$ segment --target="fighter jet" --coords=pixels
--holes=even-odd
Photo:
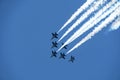
[[[58,38],[58,34],[55,32],[56,33],[52,33],[52,38],[50,39]]]
[[[56,41],[54,42],[52,42],[52,47],[51,48],[57,47],[55,48],[59,47],[57,46],[58,44]]]
[[[56,51],[52,51],[51,57],[57,57],[57,52]]]
[[[75,59],[72,55],[69,61],[73,63]]]
[[[59,56],[60,60],[62,57],[64,60],[66,55],[64,53],[60,53],[60,58]]]
[[[67,45],[66,45],[62,48],[67,49]],[[64,43],[61,44],[64,45]]]

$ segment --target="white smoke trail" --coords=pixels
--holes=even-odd
[[[90,39],[96,34],[104,28],[108,26],[107,25],[115,19],[119,14],[118,11],[119,13],[120,7],[119,7],[112,13],[110,13],[112,14],[103,21],[102,22],[98,27],[94,27],[96,28],[91,32],[84,38],[79,42],[71,49],[65,54],[68,54],[73,51],[73,50],[77,48]],[[120,5],[120,4],[119,3],[119,5]]]
[[[68,20],[60,29],[57,33],[58,33],[63,29],[71,22],[83,11],[91,5],[95,0],[88,0],[75,12],[70,18],[69,20],[68,18]]]
[[[110,31],[117,30],[119,27],[120,29],[120,16],[114,21],[116,22],[113,22],[112,27],[111,25]],[[120,14],[120,13],[119,12],[119,14]]]
[[[69,33],[75,28],[84,20],[93,12],[98,9],[100,5],[101,5],[106,1],[102,0],[98,0],[100,1],[95,1],[93,4],[93,6],[92,4],[89,10],[86,11],[88,12],[86,12],[73,24],[63,35],[58,41],[59,42],[60,41]]]
[[[105,14],[102,14],[106,7],[105,5],[104,9],[100,10],[101,11],[96,14],[94,14],[96,15],[87,22],[79,29],[71,36],[72,37],[68,39],[68,43],[67,40],[65,43],[70,44],[69,43],[70,43],[80,36],[88,30],[93,27],[98,23],[104,18],[112,12],[118,7],[119,3],[118,1],[117,5],[116,3],[114,7],[113,5],[112,8],[111,8],[105,12],[103,13]],[[110,3],[113,3],[117,0],[113,0],[115,1]],[[111,7],[109,5],[109,4],[107,6]],[[101,12],[101,16],[100,14]],[[94,21],[94,22],[93,23],[93,21]],[[65,45],[66,45],[67,44],[65,44]]]
[[[118,7],[118,3],[115,4],[116,5],[111,7],[110,9],[108,9],[112,5],[116,2],[116,0],[113,0],[112,2],[109,3],[104,7],[99,12],[95,14],[95,16],[91,18],[89,21],[85,23],[80,29],[78,29],[78,31],[75,32],[69,39],[67,40],[62,47],[59,48],[58,51],[61,50],[65,45],[67,45],[72,42],[72,41],[75,40],[75,39],[91,28],[94,27],[94,25],[95,25],[100,22],[99,21],[104,18],[108,15]],[[104,12],[104,14],[102,14]],[[112,4],[112,3],[114,3]],[[107,9],[108,9],[108,10]],[[106,11],[107,10],[107,11]],[[104,11],[105,11],[105,12]]]

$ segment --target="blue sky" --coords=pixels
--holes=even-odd
[[[79,7],[81,5],[86,1],[84,0],[62,0],[58,1],[54,0],[10,0],[12,1],[6,0],[1,0],[0,3],[0,37],[1,37],[0,42],[0,80],[120,80],[120,38],[119,33],[120,35],[120,29],[117,30],[112,32],[108,32],[109,26],[111,25],[108,25],[108,27],[104,29],[90,40],[71,53],[71,54],[75,56],[76,58],[75,62],[73,64],[68,62],[67,60],[60,60],[57,58],[50,58],[51,50],[51,40],[50,40],[52,31],[53,32],[58,31],[65,22]],[[76,42],[72,43],[68,48],[75,44],[77,41],[76,39]],[[61,32],[59,36],[61,36],[63,32]],[[67,58],[70,56],[69,54]]]

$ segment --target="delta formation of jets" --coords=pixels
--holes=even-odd
[[[52,41],[52,46],[51,47],[52,49],[57,48],[58,48],[58,43],[56,41]],[[67,56],[65,53],[61,52],[60,52],[59,56],[60,54],[59,59],[66,59],[66,55]],[[52,37],[51,40],[56,39],[58,39],[58,35],[55,31],[55,33],[52,33]],[[52,50],[51,55],[51,57],[57,57],[58,53],[54,50]],[[68,61],[73,63],[75,59],[74,55],[73,57],[72,55]],[[63,49],[67,49],[68,46],[66,44],[63,48]],[[64,44],[63,42],[62,45]]]

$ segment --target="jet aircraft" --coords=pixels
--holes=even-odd
[[[67,49],[67,45],[66,45],[62,48]],[[64,45],[64,43],[61,44]]]
[[[56,47],[57,49],[58,45],[57,47],[58,43],[56,41],[54,42],[52,42],[52,48]]]
[[[57,52],[56,51],[52,51],[51,57],[57,57]]]
[[[63,58],[64,60],[66,55],[64,53],[60,53],[60,57],[58,58]]]
[[[58,38],[58,34],[55,32],[56,33],[52,33],[52,38],[50,39]]]
[[[72,55],[69,61],[73,63],[75,59]]]

